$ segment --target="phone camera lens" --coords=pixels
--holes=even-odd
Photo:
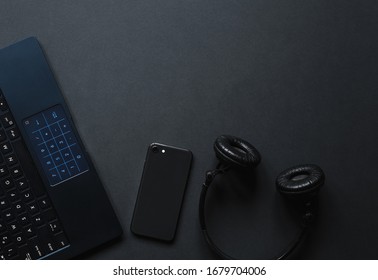
[[[154,145],[153,147],[152,145],[152,152],[157,153],[158,153],[159,149],[158,150],[158,146]]]

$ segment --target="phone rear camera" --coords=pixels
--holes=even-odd
[[[159,150],[158,146],[154,145],[153,147],[152,145],[152,152],[157,153],[159,152]]]

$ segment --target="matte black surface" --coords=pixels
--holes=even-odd
[[[172,241],[175,235],[190,170],[192,158],[192,153],[185,149],[154,143],[149,146],[147,153],[135,208],[131,225],[131,229],[133,233],[147,237],[151,237],[165,241]]]
[[[220,186],[209,191],[207,202],[210,234],[225,251],[241,258],[269,258],[292,239],[297,229],[297,220],[275,188],[275,179],[281,170],[302,162],[311,162],[320,165],[328,178],[320,194],[319,217],[299,257],[313,259],[378,259],[378,218],[377,158],[378,152],[378,36],[378,2],[374,0],[308,0],[234,0],[162,0],[58,1],[19,1],[0,1],[0,46],[4,47],[20,39],[33,35],[39,38],[68,104],[80,135],[100,174],[125,231],[124,239],[84,257],[92,259],[206,259],[215,257],[205,245],[198,222],[198,202],[205,171],[214,167],[216,162],[212,146],[215,138],[222,134],[236,135],[249,141],[260,151],[263,159],[252,178],[238,186],[241,177],[226,178]],[[193,152],[194,160],[175,241],[171,244],[135,237],[129,230],[142,171],[146,146],[155,141],[187,148]]]
[[[17,125],[21,133],[43,181],[64,230],[69,240],[70,247],[54,254],[48,258],[57,259],[70,258],[76,256],[119,236],[122,232],[119,223],[93,165],[80,140],[70,116],[67,106],[50,70],[38,41],[34,38],[28,38],[16,44],[0,50],[0,86]],[[76,139],[76,144],[81,147],[88,168],[87,172],[63,182],[55,186],[50,186],[47,174],[43,172],[43,165],[37,154],[37,149],[32,148],[31,138],[22,122],[32,116],[56,105],[62,110]]]

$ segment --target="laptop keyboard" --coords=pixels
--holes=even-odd
[[[67,238],[63,230],[36,168],[16,125],[5,99],[0,88],[0,260],[19,259],[42,259],[56,252],[61,250],[69,245]]]

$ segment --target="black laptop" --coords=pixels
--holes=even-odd
[[[67,106],[50,69],[39,43],[35,38],[29,38],[0,50],[0,255],[0,259],[65,259],[75,257],[95,247],[119,236],[122,232],[120,225],[101,182],[88,154],[76,130]]]

